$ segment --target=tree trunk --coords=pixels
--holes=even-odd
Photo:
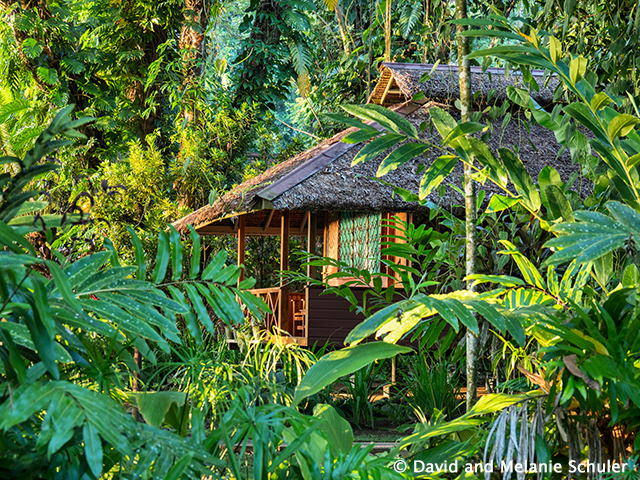
[[[185,91],[197,84],[198,80],[202,73],[204,67],[200,64],[205,55],[206,40],[203,33],[206,29],[208,20],[203,0],[186,0],[184,7],[184,22],[180,35],[179,46],[182,51],[183,71],[182,83]],[[196,113],[195,105],[187,99],[183,106],[183,118],[190,122],[195,120]],[[191,26],[195,23],[199,25],[200,29],[195,29]]]
[[[466,247],[466,276],[475,273],[476,267],[476,197],[475,184],[471,177],[472,171],[471,166],[465,164],[464,171]],[[472,99],[469,61],[467,57],[469,53],[469,39],[461,34],[467,29],[462,25],[458,25],[457,33],[460,93],[461,107],[461,121],[466,122],[471,120]],[[472,331],[467,330],[466,339],[467,361],[467,392],[466,401],[468,410],[472,407],[476,399],[477,368],[478,352],[478,338]],[[467,17],[467,7],[466,0],[456,0],[456,19],[463,19]],[[467,282],[467,288],[470,292],[474,290],[473,282]]]
[[[345,18],[338,1],[334,9],[340,32],[344,53],[349,56],[351,52],[350,49],[350,43],[346,28]]]
[[[391,61],[391,8],[392,0],[386,0],[385,23],[385,53],[384,58],[387,62]]]
[[[424,64],[428,63],[428,46],[427,48],[429,35],[428,28],[429,20],[430,0],[425,0],[425,4],[424,19],[423,25],[425,28],[425,33],[423,37],[423,62]]]

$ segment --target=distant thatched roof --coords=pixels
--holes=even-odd
[[[382,66],[381,76],[369,99],[370,103],[386,105],[393,105],[410,100],[419,92],[424,92],[427,101],[439,101],[443,103],[453,103],[459,96],[459,78],[457,65],[438,65],[434,70],[433,65],[425,64],[416,64],[394,63],[384,62]],[[522,73],[517,70],[513,70],[506,76],[504,68],[488,68],[484,73],[481,67],[471,67],[471,88],[476,102],[482,102],[489,101],[490,93],[493,89],[490,101],[500,103],[507,99],[507,86],[514,86],[529,90],[532,98],[542,105],[547,105],[553,102],[553,93],[559,83],[558,79],[553,76],[545,78],[545,72],[541,70],[531,70],[531,74],[539,87],[538,92],[524,81]],[[424,82],[419,82],[422,75],[430,73],[430,78]]]
[[[352,167],[350,162],[366,143],[348,144],[340,141],[354,129],[348,129],[321,143],[317,146],[273,167],[262,174],[240,185],[210,206],[206,206],[174,223],[175,227],[184,232],[190,224],[202,233],[213,233],[212,224],[223,226],[226,233],[233,233],[233,217],[251,212],[254,234],[268,234],[267,228],[273,217],[273,224],[278,225],[272,211],[293,211],[299,218],[299,230],[303,229],[303,212],[335,211],[348,210],[352,211],[427,212],[427,207],[412,203],[407,203],[393,193],[393,189],[373,179],[380,163],[389,151],[372,160]],[[495,153],[499,147],[516,148],[525,166],[535,181],[542,168],[547,165],[555,167],[565,182],[571,173],[580,171],[579,165],[572,165],[568,151],[556,159],[560,147],[552,132],[536,124],[528,124],[524,117],[515,115],[503,129],[503,119],[493,120],[485,116],[481,121],[493,125],[493,132],[487,143]],[[417,192],[422,174],[416,174],[420,164],[430,165],[441,153],[433,149],[424,155],[416,158],[383,177],[383,181]],[[411,103],[396,106],[395,110],[417,126],[429,119],[429,109],[433,103],[422,106]],[[436,191],[429,196],[429,200],[447,209],[455,210],[464,204],[463,197],[452,188],[446,188],[441,198]],[[462,166],[458,165],[454,171],[443,183],[461,187]],[[441,140],[437,131],[427,129],[422,136],[437,143]],[[488,182],[483,187],[486,191],[485,204],[498,189]],[[452,116],[459,115],[452,110]],[[258,227],[264,223],[264,230]]]

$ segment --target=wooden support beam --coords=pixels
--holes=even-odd
[[[289,241],[290,219],[290,215],[289,211],[283,211],[281,219],[281,238],[280,261],[280,270],[284,271],[289,269]],[[278,322],[280,328],[284,331],[291,333],[291,329],[289,323],[289,287],[285,286],[284,279],[281,277],[280,284],[281,293],[280,296]]]
[[[309,220],[307,226],[307,250],[310,255],[315,255],[316,251],[317,225],[317,213],[310,213]],[[307,267],[307,276],[313,279],[317,278],[316,277],[316,270],[315,266],[309,265]]]
[[[280,234],[281,238],[280,261],[280,271],[289,270],[289,244],[290,222],[290,215],[288,211],[284,211],[281,218],[281,230]],[[284,285],[283,280],[281,280],[281,285]]]
[[[381,99],[381,105],[384,105],[385,100],[389,92],[390,88],[394,82],[394,79],[392,75],[391,75],[388,83],[385,89]]]
[[[270,225],[270,224],[275,212],[275,210],[271,209],[273,210],[270,210],[265,221],[263,225],[263,231],[265,231],[266,232]]]
[[[237,262],[238,266],[244,265],[245,261],[245,242],[246,234],[245,219],[245,215],[239,217],[236,223],[238,224],[238,241]],[[238,280],[238,283],[245,279],[244,269],[243,269]]]
[[[305,212],[305,215],[304,215],[299,228],[298,233],[301,234],[303,233],[311,214],[310,212]]]

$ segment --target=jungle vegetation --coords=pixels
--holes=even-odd
[[[37,479],[220,479],[568,478],[638,478],[640,395],[640,252],[640,163],[638,55],[640,8],[632,1],[466,1],[466,15],[456,17],[456,5],[440,0],[338,0],[92,1],[0,0],[0,320],[0,478]],[[545,69],[560,80],[553,107],[543,110],[523,89],[511,88],[508,95],[529,120],[553,131],[593,184],[591,195],[581,199],[551,166],[532,179],[513,148],[493,152],[471,134],[484,129],[481,118],[456,120],[437,106],[430,109],[431,125],[446,141],[435,148],[463,163],[479,188],[488,181],[503,189],[470,226],[478,249],[475,273],[467,275],[463,253],[470,224],[436,208],[430,214],[444,229],[398,223],[408,247],[389,253],[410,260],[410,267],[394,266],[402,280],[403,299],[398,302],[366,271],[342,268],[369,288],[365,321],[351,332],[343,349],[304,349],[252,331],[240,303],[257,318],[268,307],[246,290],[277,277],[273,240],[247,245],[261,254],[240,283],[240,268],[229,258],[230,240],[180,236],[170,222],[214,200],[234,186],[343,129],[337,114],[380,122],[384,130],[368,136],[371,152],[392,132],[420,145],[419,133],[390,110],[363,105],[376,82],[380,61],[459,63],[457,27],[471,44],[467,60],[474,65]],[[419,464],[559,464],[561,472],[473,471],[413,473]],[[466,371],[465,332],[477,341],[478,372],[489,393],[466,405],[460,393]],[[383,454],[354,440],[354,427],[388,428],[398,444]],[[420,192],[396,191],[409,201],[423,202],[446,172],[440,162],[426,168]],[[571,471],[571,466],[609,462],[626,466],[625,472]],[[226,328],[236,328],[242,348],[230,351],[223,336]],[[380,401],[391,368],[398,369],[398,380]],[[385,162],[394,169],[409,159],[392,152]],[[421,345],[416,351],[396,344],[409,337]],[[333,291],[353,300],[347,285]],[[312,257],[305,259],[319,266],[332,260]]]

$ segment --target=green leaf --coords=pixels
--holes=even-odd
[[[405,136],[393,134],[385,134],[373,140],[361,149],[352,161],[352,166],[375,158],[386,150],[391,148],[400,142],[406,140]]]
[[[476,138],[470,136],[468,140],[471,146],[473,152],[479,163],[488,170],[487,176],[498,185],[506,188],[508,181],[508,176],[503,165],[495,156],[488,146]]]
[[[322,422],[319,427],[322,432],[324,432],[329,441],[329,444],[336,457],[341,453],[346,455],[351,451],[353,444],[353,431],[349,422],[342,417],[337,412],[332,406],[325,404],[317,404],[313,410],[313,416],[319,418]]]
[[[190,284],[186,284],[185,288],[194,310],[197,315],[198,319],[213,336],[216,333],[209,314],[206,309],[203,302],[200,294],[194,285]]]
[[[87,280],[90,276],[94,274],[106,263],[110,256],[110,252],[106,251],[100,251],[86,256],[72,263],[63,270],[67,275],[70,286],[74,289]]]
[[[432,191],[438,187],[447,176],[449,176],[454,169],[457,163],[457,157],[450,155],[443,155],[437,159],[428,167],[421,180],[420,184],[419,199],[424,200]]]
[[[30,385],[23,385],[13,392],[12,398],[6,399],[1,410],[3,412],[0,418],[0,429],[5,431],[10,428],[27,420],[30,416],[46,407],[54,393],[54,382],[40,382]]]
[[[192,460],[193,455],[191,452],[184,455],[171,469],[166,476],[164,480],[179,480],[189,467]]]
[[[296,389],[292,405],[297,405],[305,398],[318,392],[341,377],[354,372],[376,360],[391,357],[401,353],[409,353],[413,349],[383,342],[373,342],[349,347],[326,354],[308,370]]]
[[[565,195],[559,187],[553,184],[545,186],[545,196],[548,203],[547,205],[550,211],[553,220],[561,218],[565,221],[573,221],[574,219],[571,206]]]
[[[640,163],[640,153],[634,155],[627,159],[626,164],[626,166],[630,169],[634,167]]]
[[[112,304],[108,302],[99,300],[80,300],[81,305],[88,310],[96,313],[103,318],[118,326],[119,329],[137,334],[143,337],[157,342],[163,350],[168,352],[169,348],[166,342],[156,331],[153,327]]]
[[[107,294],[100,295],[100,299],[105,299],[118,306],[127,310],[128,312],[141,320],[152,324],[158,326],[165,336],[176,343],[180,343],[180,332],[173,322],[158,311],[155,307],[146,305],[127,296],[119,294]],[[154,304],[149,298],[149,303]]]
[[[623,137],[629,134],[633,129],[636,124],[640,123],[640,119],[634,116],[627,114],[621,114],[612,119],[608,126],[608,131],[610,138]]]
[[[228,254],[225,250],[220,250],[210,262],[205,269],[202,274],[202,280],[210,280],[220,273],[220,270],[224,267]]]
[[[570,70],[570,77],[571,81],[574,85],[578,83],[583,77],[586,71],[588,60],[581,55],[571,60],[569,68]]]
[[[102,472],[103,460],[103,448],[96,428],[88,421],[86,421],[83,428],[83,437],[85,458],[92,473],[96,478],[99,478]]]
[[[166,270],[168,266],[171,254],[170,249],[169,237],[165,231],[159,231],[159,238],[156,262],[152,277],[153,279],[153,283],[157,284],[163,281],[166,274]]]
[[[496,283],[506,287],[512,287],[526,285],[520,278],[506,275],[494,275],[474,274],[471,275],[467,275],[466,280],[475,280],[474,284],[478,285],[482,283]]]
[[[624,270],[622,282],[623,286],[628,287],[636,287],[640,285],[640,273],[637,266],[633,264],[629,264]]]
[[[607,93],[601,92],[594,95],[591,100],[590,105],[593,111],[597,111],[607,106],[612,100]]]
[[[400,134],[404,133],[415,140],[420,140],[415,126],[408,120],[399,114],[384,107],[372,104],[358,106],[354,105],[350,105],[342,106],[343,109],[356,117],[371,121],[376,122],[387,130]]]
[[[129,232],[134,250],[137,267],[136,278],[139,280],[146,280],[146,264],[145,253],[141,242],[138,236],[133,229],[129,226],[127,226],[127,231]]]
[[[391,171],[395,170],[403,164],[428,151],[430,147],[427,145],[420,143],[407,143],[392,151],[380,164],[376,174],[377,177],[382,177]]]
[[[41,67],[37,67],[37,75],[40,80],[50,85],[55,85],[59,83],[58,75],[56,70],[51,68]]]
[[[53,425],[54,434],[49,442],[47,449],[47,453],[50,457],[63,447],[73,436],[75,427],[82,423],[84,420],[83,410],[76,406],[76,402],[65,396],[63,401],[59,401],[53,409],[48,409],[47,416],[51,415],[51,421]],[[57,402],[52,401],[52,404]]]
[[[196,279],[200,271],[201,255],[202,255],[201,248],[201,244],[200,237],[192,225],[188,225],[190,232],[190,237],[192,241],[191,262],[189,276],[190,279]]]
[[[360,143],[368,140],[381,134],[381,132],[373,127],[369,127],[369,128],[358,130],[347,135],[342,139],[343,142],[353,144]]]
[[[518,266],[525,281],[530,285],[540,288],[541,290],[545,290],[546,285],[534,264],[519,251],[514,244],[506,240],[500,240],[499,242],[507,249],[497,253],[510,255],[514,260]]]
[[[158,392],[153,392],[135,393],[136,402],[141,413],[147,423],[155,427],[161,427],[166,415],[173,403],[178,407],[182,407],[185,403],[186,399],[186,392],[164,391]]]
[[[466,135],[470,135],[477,132],[485,130],[487,127],[481,123],[471,122],[465,122],[456,125],[456,127],[451,130],[443,140],[443,144],[448,145],[454,140],[461,136]]]
[[[528,91],[526,90],[509,85],[507,88],[507,97],[512,101],[522,107],[528,108],[530,104],[530,96]]]
[[[505,148],[499,148],[498,150],[501,158],[517,191],[522,197],[522,202],[524,206],[532,212],[536,212],[540,209],[541,203],[539,194],[528,172],[519,158],[512,152]]]
[[[475,334],[478,335],[479,333],[479,329],[476,318],[474,316],[464,305],[462,302],[455,298],[448,297],[441,300],[454,312],[454,313],[459,319],[462,324],[469,329]]]
[[[182,274],[183,249],[180,237],[180,235],[174,227],[170,225],[170,230],[169,234],[170,238],[172,254],[171,261],[172,259],[172,280],[174,281],[179,280]]]
[[[36,58],[36,57],[42,53],[43,49],[41,44],[36,40],[32,38],[28,38],[23,41],[22,45],[22,49],[26,56],[32,59]]]
[[[548,37],[549,42],[548,46],[551,59],[554,66],[563,56],[562,51],[562,47],[561,42],[556,38],[552,36]]]
[[[186,311],[183,315],[188,331],[194,338],[197,345],[202,345],[202,333],[196,317],[186,300],[184,294],[174,286],[169,286],[168,289],[173,299],[181,305],[183,306]]]
[[[67,276],[57,263],[51,260],[47,260],[46,263],[53,279],[48,284],[54,286],[54,292],[58,291],[69,306],[76,310],[82,310],[73,292]]]
[[[430,425],[416,433],[404,439],[399,446],[401,449],[409,445],[422,442],[435,436],[440,436],[475,428],[478,425],[487,421],[489,419],[482,419],[472,418],[481,415],[493,413],[502,410],[507,407],[531,398],[540,395],[541,391],[536,391],[525,394],[514,395],[500,394],[491,394],[480,397],[477,403],[465,414],[451,421]]]
[[[366,130],[374,128],[364,123],[360,120],[338,114],[329,113],[324,115],[334,121],[348,125],[362,130]]]
[[[510,208],[516,205],[520,202],[520,198],[514,197],[508,197],[498,194],[494,193],[492,196],[486,211],[489,213],[499,212]]]
[[[600,125],[597,118],[593,114],[587,105],[578,102],[574,102],[564,108],[564,111],[574,118],[583,125],[590,129],[596,137],[606,144],[609,144],[609,140],[605,132]]]
[[[431,107],[429,110],[429,114],[433,120],[434,124],[440,135],[443,139],[448,137],[452,130],[453,130],[457,127],[457,123],[453,117],[449,113],[442,109],[438,107]]]
[[[627,229],[627,231],[636,235],[636,237],[640,237],[640,214],[636,211],[628,206],[616,201],[610,201],[606,203],[607,210],[608,209],[615,219]]]

